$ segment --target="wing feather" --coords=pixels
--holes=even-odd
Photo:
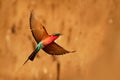
[[[63,48],[56,43],[54,42],[51,43],[43,48],[43,50],[49,54],[54,55],[63,55],[63,54],[75,52],[76,51],[68,51]]]
[[[31,11],[30,18],[30,28],[32,33],[34,37],[38,44],[41,40],[42,40],[46,38],[47,36],[48,38],[48,34],[44,26],[41,24],[40,23],[35,17]]]

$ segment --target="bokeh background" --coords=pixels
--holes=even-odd
[[[120,0],[0,0],[0,80],[120,80]],[[36,43],[31,33],[29,26],[29,18],[31,9],[33,10],[35,15],[42,24],[46,27],[47,31],[51,34],[54,32],[59,32],[65,34],[55,41],[61,45],[61,46],[68,50],[76,50],[77,52],[69,54],[58,56],[52,56],[45,53],[44,51],[40,50],[39,53],[33,62],[29,62],[23,66],[22,65],[29,55],[35,48],[37,44]]]

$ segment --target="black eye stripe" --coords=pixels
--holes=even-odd
[[[59,34],[61,33],[55,33],[52,35],[57,36],[61,35]]]

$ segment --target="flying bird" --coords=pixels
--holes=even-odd
[[[24,64],[29,60],[33,61],[36,55],[40,49],[42,49],[47,53],[51,55],[62,55],[66,53],[72,53],[76,51],[68,51],[63,48],[55,42],[54,42],[60,35],[61,37],[61,33],[54,33],[50,35],[48,34],[44,26],[37,20],[33,14],[33,12],[31,12],[30,15],[30,21],[29,19],[30,23],[30,27],[32,34],[35,39],[37,43],[37,46],[35,50],[30,54],[28,58],[24,63]]]

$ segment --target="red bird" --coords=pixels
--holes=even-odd
[[[25,60],[24,64],[29,60],[33,61],[36,55],[40,49],[42,49],[47,53],[51,55],[62,55],[66,53],[71,53],[76,51],[68,51],[64,49],[56,43],[54,41],[62,34],[58,33],[54,33],[50,35],[48,34],[44,26],[37,21],[35,17],[34,17],[32,12],[31,11],[30,18],[30,28],[33,35],[35,39],[38,44],[36,48],[30,55],[26,61]]]

